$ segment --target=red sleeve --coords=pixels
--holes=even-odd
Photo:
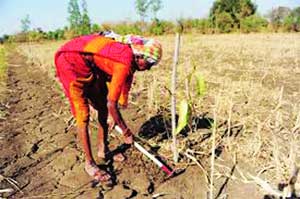
[[[94,60],[96,64],[99,68],[101,70],[112,76],[111,83],[110,81],[109,88],[108,99],[117,102],[119,99],[122,91],[123,94],[123,89],[127,94],[131,86],[128,86],[130,78],[130,71],[131,65],[124,64],[107,58],[95,55]]]
[[[122,88],[123,90],[124,85],[126,85],[126,80],[129,75],[130,71],[130,66],[125,65],[120,63],[115,63],[114,66],[112,75],[112,79],[110,84],[108,96],[108,99],[112,101],[118,101],[121,94]]]
[[[129,74],[131,75],[128,75],[124,85],[123,86],[120,97],[118,103],[119,101],[119,104],[125,107],[127,107],[128,103],[128,99],[129,93],[133,80],[133,74]]]

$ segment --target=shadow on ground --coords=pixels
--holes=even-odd
[[[160,142],[164,140],[172,138],[172,133],[171,119],[168,114],[157,114],[149,119],[144,123],[143,123],[138,132],[138,136],[146,140],[155,139],[156,142]],[[205,113],[202,115],[196,116],[192,116],[190,124],[185,127],[179,134],[183,137],[187,137],[191,134],[199,132],[200,129],[206,130],[201,139],[198,143],[204,142],[210,138],[212,134],[212,127],[214,123],[213,119],[207,116],[209,113]],[[244,127],[243,125],[237,125],[229,127],[227,121],[221,123],[216,127],[219,129],[225,129],[221,133],[220,137],[222,139],[226,137],[230,137],[235,138],[239,136],[242,131]],[[217,157],[221,155],[224,146],[221,142],[216,148],[216,153]],[[156,151],[160,148],[152,148],[152,150]],[[178,120],[178,115],[176,115],[176,125]]]
[[[152,117],[143,124],[142,125],[139,130],[138,135],[142,138],[147,140],[156,137],[158,137],[158,141],[160,141],[171,138],[171,134],[172,130],[171,121],[170,117],[166,116],[163,114],[159,114]],[[186,137],[190,133],[192,133],[199,129],[209,129],[211,128],[214,121],[210,118],[205,116],[193,116],[191,120],[191,126],[186,126],[180,133],[181,135]],[[176,125],[178,120],[178,115],[176,115]]]

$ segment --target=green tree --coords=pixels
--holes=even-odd
[[[255,14],[257,7],[254,3],[251,2],[251,0],[241,0],[240,3],[240,9],[238,15],[239,20],[241,20],[245,18],[254,14]]]
[[[153,18],[156,19],[157,19],[157,13],[160,9],[161,11],[162,5],[162,4],[161,0],[153,0],[151,1],[150,2],[150,7],[153,14]]]
[[[80,9],[78,4],[78,0],[70,0],[69,3],[68,8],[69,16],[68,20],[70,24],[70,29],[75,33],[73,34],[80,34],[80,29],[81,21],[81,16]],[[77,35],[73,35],[75,36]]]
[[[165,30],[164,29],[164,23],[156,18],[154,18],[154,19],[150,25],[149,29],[147,30],[152,34],[157,35],[161,35],[163,34]]]
[[[36,42],[38,42],[44,39],[45,37],[45,35],[43,34],[44,33],[37,30],[33,30],[28,32],[27,33],[27,41]]]
[[[148,11],[150,4],[151,6],[151,1],[145,0],[136,0],[135,2],[135,6],[137,13],[139,16],[141,21],[144,22],[146,18],[148,15]]]
[[[289,32],[292,31],[297,31],[295,24],[295,23],[294,19],[292,15],[288,15],[290,16],[285,17],[283,21],[283,26],[284,30]]]
[[[287,22],[287,21],[285,22],[285,18],[289,17],[289,14],[290,16],[292,10],[290,8],[282,6],[278,6],[280,7],[274,8],[267,14],[267,18],[268,18],[271,24],[271,26],[274,31],[278,31],[282,26],[284,30],[284,23],[288,23]]]
[[[141,21],[139,29],[143,32],[145,32],[147,28],[146,26],[147,26],[145,22],[147,15],[148,17],[149,6],[151,5],[151,1],[145,0],[135,0],[135,8],[140,18],[140,22]]]
[[[88,15],[87,4],[85,0],[82,0],[82,5],[81,3],[82,8],[82,12],[81,25],[81,34],[89,34],[91,31],[91,24],[90,19]]]
[[[99,26],[101,25],[95,24],[94,23],[91,27],[91,32],[94,33],[99,32],[103,29]]]
[[[21,20],[21,28],[23,33],[25,33],[29,31],[31,22],[28,14],[22,19]]]
[[[216,15],[215,22],[216,28],[222,33],[228,33],[233,29],[234,25],[234,20],[231,15],[227,12],[221,12]]]
[[[300,7],[295,7],[297,8],[293,9],[289,17],[292,23],[292,30],[295,31],[299,32],[300,30]]]
[[[135,7],[136,11],[139,16],[141,21],[144,22],[148,16],[149,9],[150,9],[153,15],[153,19],[156,19],[157,17],[157,13],[162,7],[162,1],[160,0],[135,0]]]
[[[274,24],[278,25],[282,24],[285,18],[291,14],[292,10],[290,8],[281,6],[276,8],[275,8],[271,10],[267,16],[272,24]]]
[[[300,23],[300,6],[298,7],[296,7],[292,12],[292,16],[294,17],[296,22],[299,23]]]
[[[255,14],[257,6],[250,0],[216,0],[213,4],[213,5],[210,11],[210,15],[209,15],[212,22],[215,27],[217,26],[228,27],[230,26],[240,28],[240,21],[245,18],[254,14]],[[220,24],[220,22],[225,23],[232,23],[232,19],[233,20],[233,24]]]
[[[260,16],[256,15],[251,15],[241,20],[241,28],[242,32],[248,33],[253,32],[258,32],[263,30],[267,28],[268,24],[268,21],[264,18]]]
[[[70,0],[69,2],[68,9],[69,15],[68,20],[70,24],[70,28],[67,30],[66,31],[66,38],[68,38],[80,35],[87,34],[91,33],[91,22],[88,12],[86,0],[82,0],[81,3],[81,8],[79,7],[78,0]]]

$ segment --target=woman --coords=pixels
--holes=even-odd
[[[133,144],[133,134],[124,121],[118,108],[119,106],[126,107],[128,103],[128,95],[131,85],[133,79],[133,75],[136,70],[141,71],[148,70],[160,61],[162,54],[162,49],[160,44],[157,40],[132,35],[120,36],[108,31],[108,33],[87,35],[75,38],[63,45],[55,54],[55,61],[57,76],[62,84],[65,93],[70,103],[72,113],[76,120],[78,135],[85,153],[85,171],[97,181],[108,181],[111,177],[108,173],[98,168],[92,155],[89,135],[88,131],[89,115],[89,105],[93,106],[98,113],[99,128],[98,129],[98,158],[106,158],[106,155],[109,151],[107,145],[107,136],[108,128],[113,128],[116,123],[123,131],[124,142],[127,144]],[[121,154],[117,154],[112,158],[116,161],[122,161],[126,158]]]

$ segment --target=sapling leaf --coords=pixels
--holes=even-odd
[[[196,90],[197,88],[196,92],[198,97],[200,97],[204,96],[204,95],[206,92],[206,84],[203,76],[198,73],[195,74],[196,84]]]
[[[180,102],[179,111],[179,116],[178,123],[175,133],[176,136],[188,123],[191,111],[190,108],[190,106],[187,100],[186,101],[185,99]]]

